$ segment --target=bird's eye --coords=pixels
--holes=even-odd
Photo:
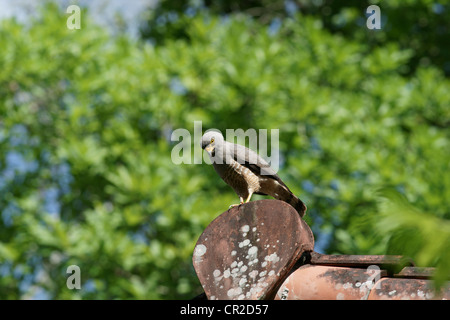
[[[213,138],[211,138],[211,142],[209,143],[213,143],[215,139]]]

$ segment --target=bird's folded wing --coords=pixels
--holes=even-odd
[[[256,174],[256,175],[274,179],[280,184],[284,186],[289,190],[273,169],[266,160],[265,160],[252,150],[243,146],[236,144],[232,144],[231,150],[233,154],[233,159]]]

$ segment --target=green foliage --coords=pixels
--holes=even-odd
[[[380,209],[380,216],[376,224],[378,231],[383,234],[389,233],[388,252],[402,252],[403,254],[413,258],[414,262],[419,266],[436,266],[435,283],[439,288],[448,280],[450,267],[450,253],[448,249],[450,245],[450,221],[436,216],[436,215],[420,211],[417,207],[408,202],[399,192],[394,189],[385,188],[380,191],[380,197],[379,201]]]
[[[324,30],[320,19],[300,15],[284,21],[275,34],[265,25],[242,14],[231,15],[226,19],[206,12],[186,19],[183,28],[186,38],[169,37],[157,46],[122,35],[113,37],[84,17],[82,30],[69,30],[65,27],[67,15],[48,5],[39,17],[25,26],[11,20],[2,21],[0,27],[0,145],[0,249],[0,297],[5,299],[44,296],[59,299],[95,299],[191,298],[202,291],[191,264],[192,250],[198,237],[211,220],[238,199],[233,191],[220,180],[210,165],[172,164],[170,133],[177,128],[187,128],[193,135],[193,121],[203,121],[203,128],[280,129],[280,152],[285,160],[279,174],[289,187],[307,203],[309,221],[324,252],[350,254],[419,253],[418,262],[428,265],[448,265],[445,245],[431,246],[423,241],[414,252],[391,246],[399,229],[416,230],[426,225],[425,234],[429,234],[432,227],[449,218],[450,178],[448,172],[450,83],[440,70],[430,66],[420,67],[414,75],[405,76],[402,71],[417,52],[413,49],[403,50],[394,42],[375,48],[360,40],[351,40]],[[417,219],[431,222],[413,224],[402,213],[391,222],[383,216],[376,228],[369,222],[378,217],[376,185],[395,185],[427,216],[416,214]],[[66,268],[73,263],[81,268],[82,290],[69,290],[66,286]],[[437,228],[436,239],[446,235]],[[57,201],[57,206],[48,203],[51,196]],[[190,141],[197,149],[198,141]]]
[[[185,30],[193,16],[199,12],[207,12],[225,17],[231,14],[243,14],[256,20],[261,24],[270,25],[288,19],[298,13],[308,16],[312,16],[321,21],[322,27],[334,34],[339,35],[351,40],[356,39],[361,42],[366,43],[373,49],[393,42],[399,45],[402,50],[413,49],[413,56],[401,68],[401,73],[411,75],[418,67],[434,65],[443,70],[448,77],[450,73],[450,47],[448,22],[450,18],[450,7],[448,2],[441,2],[425,0],[412,0],[408,1],[400,0],[383,1],[377,0],[349,0],[345,1],[323,0],[316,1],[306,0],[254,0],[250,1],[230,0],[202,1],[180,1],[160,0],[151,12],[147,23],[142,30],[143,37],[152,39],[157,43],[162,43],[169,38],[190,39],[190,35]],[[376,32],[366,29],[366,10],[371,5],[378,5],[381,11],[382,25],[382,31]]]

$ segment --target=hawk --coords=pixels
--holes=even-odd
[[[252,150],[243,146],[225,141],[223,136],[220,132],[212,131],[208,131],[202,136],[201,145],[202,149],[206,150],[213,164],[214,169],[227,184],[232,187],[239,197],[241,204],[249,202],[253,194],[270,195],[276,199],[284,201],[294,207],[302,218],[305,214],[307,207],[299,198],[295,196],[265,160]],[[231,207],[238,206],[239,204],[229,206]]]

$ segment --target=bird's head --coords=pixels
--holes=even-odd
[[[201,145],[202,149],[206,150],[210,155],[214,154],[216,147],[217,146],[222,144],[224,140],[223,136],[220,132],[214,131],[207,131],[202,137],[201,141]]]

